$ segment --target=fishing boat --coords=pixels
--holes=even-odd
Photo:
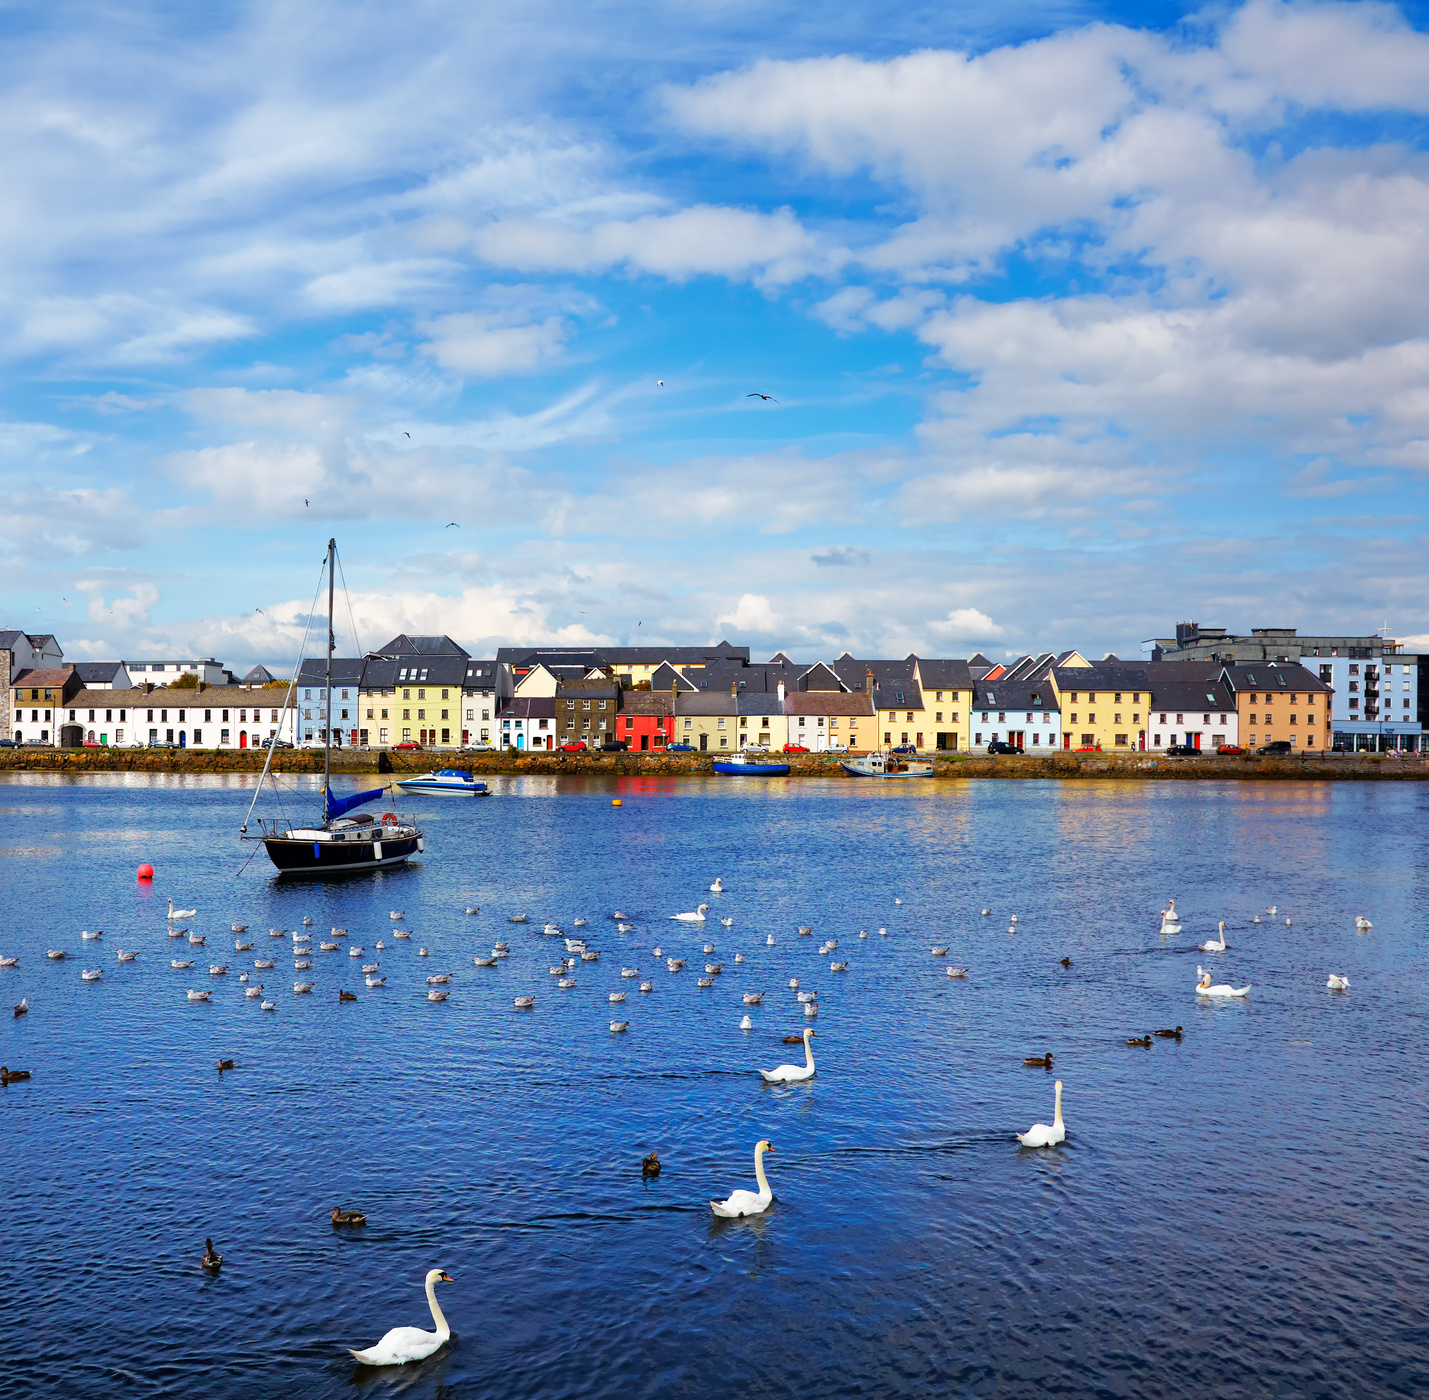
[[[875,752],[842,762],[843,769],[852,776],[866,778],[900,779],[907,778],[927,778],[933,775],[934,766],[931,761],[919,760],[905,760],[879,752]]]
[[[442,769],[437,772],[413,777],[399,782],[395,785],[405,791],[442,795],[473,796],[479,797],[489,795],[487,783],[475,779],[473,774],[464,770]]]
[[[751,762],[744,752],[732,754],[727,758],[714,760],[713,773],[731,776],[755,776],[766,777],[787,775],[791,767],[786,763]]]
[[[335,539],[330,539],[325,564],[328,588],[327,660],[325,689],[323,802],[320,820],[312,824],[259,820],[257,832],[250,832],[249,823],[268,776],[275,748],[270,745],[260,780],[240,831],[241,840],[261,840],[271,861],[281,874],[324,875],[365,871],[403,863],[424,850],[423,834],[417,826],[400,818],[394,811],[377,814],[356,810],[388,793],[386,786],[336,798],[329,785],[332,736],[332,663],[335,641],[333,622],[336,557]],[[291,681],[285,703],[291,708],[301,659]]]

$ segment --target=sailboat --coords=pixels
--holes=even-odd
[[[399,818],[394,811],[378,814],[356,810],[387,792],[384,786],[343,797],[334,797],[330,783],[332,680],[332,662],[335,645],[333,619],[336,555],[335,539],[330,539],[325,563],[328,585],[328,618],[324,729],[324,772],[322,817],[312,825],[260,821],[258,833],[250,834],[248,824],[271,765],[274,748],[270,747],[257,790],[240,831],[241,839],[261,839],[271,860],[280,873],[324,875],[368,870],[403,863],[424,850],[423,834],[415,825]],[[297,676],[296,669],[288,698],[291,703]]]

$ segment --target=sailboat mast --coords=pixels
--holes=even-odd
[[[330,538],[328,554],[329,598],[326,659],[326,687],[324,780],[323,799],[324,809],[323,815],[325,825],[328,814],[330,786],[331,721],[332,699],[332,662],[335,642],[333,629],[335,554],[335,538]]]

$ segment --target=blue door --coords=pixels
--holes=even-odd
[[[524,734],[517,734],[517,745],[518,749],[524,749],[524,741],[525,737]]]

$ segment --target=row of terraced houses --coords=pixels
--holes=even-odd
[[[1300,636],[1295,629],[1260,629],[1241,635],[1189,623],[1146,645],[1142,660],[1089,659],[1075,650],[1009,658],[855,658],[795,662],[782,652],[760,662],[727,641],[704,647],[508,647],[478,659],[447,636],[401,636],[363,657],[334,659],[329,687],[326,661],[305,661],[291,687],[257,666],[240,680],[212,659],[66,663],[54,637],[0,631],[0,677],[8,678],[0,740],[29,744],[248,748],[279,740],[307,746],[331,741],[343,747],[552,751],[571,745],[621,745],[640,752],[770,750],[968,752],[1009,744],[1029,753],[1063,750],[1152,751],[1286,744],[1294,750],[1354,749],[1418,751],[1424,730],[1421,681],[1429,658],[1407,653],[1392,639],[1376,636]]]

